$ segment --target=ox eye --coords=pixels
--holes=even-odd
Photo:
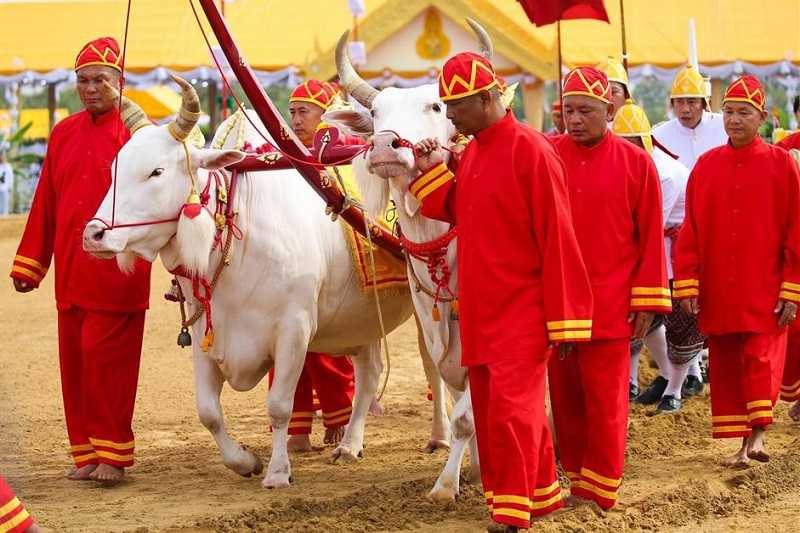
[[[435,103],[431,105],[431,109],[436,113],[440,113],[441,111],[441,106],[439,103]]]
[[[150,177],[156,177],[162,175],[164,171],[164,168],[159,168],[161,167],[154,169],[149,176]]]

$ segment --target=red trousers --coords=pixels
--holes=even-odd
[[[5,533],[21,533],[34,524],[33,520],[4,478],[0,475],[0,532]]]
[[[562,359],[556,355],[551,358],[549,366],[549,382],[554,424],[559,446],[561,464],[571,482],[571,494],[594,501],[603,509],[609,509],[616,504],[623,475],[627,435],[628,405],[628,384],[630,368],[629,339],[599,340],[578,344],[574,352]]]
[[[775,334],[744,333],[723,335],[713,335],[709,337],[709,368],[711,392],[712,432],[714,438],[736,438],[749,436],[752,426],[767,426],[773,422],[773,408],[779,393],[786,351],[787,332],[784,328],[782,332]]]
[[[73,461],[78,468],[90,464],[104,463],[120,467],[132,466],[134,457],[134,436],[131,428],[137,387],[144,326],[145,312],[123,313],[98,312],[72,307],[58,313],[60,367],[65,416]]]
[[[510,359],[469,367],[469,381],[480,460],[482,482],[491,516],[494,521],[528,529],[532,516],[541,516],[563,506],[556,468],[553,446],[544,406],[547,351],[529,359]]]
[[[788,335],[786,358],[780,394],[780,398],[785,401],[791,402],[800,400],[800,328],[791,325]]]
[[[313,414],[318,407],[322,410],[324,428],[334,428],[345,426],[349,421],[352,410],[352,400],[354,392],[354,372],[352,363],[348,357],[335,357],[323,354],[309,352],[295,392],[292,416],[289,423],[288,435],[311,434]],[[270,386],[273,379],[274,371],[270,371]]]

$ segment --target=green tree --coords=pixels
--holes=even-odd
[[[0,146],[5,147],[6,159],[12,166],[14,173],[11,195],[11,213],[21,213],[30,203],[31,189],[28,185],[31,179],[30,166],[35,163],[41,163],[43,158],[37,154],[25,152],[24,147],[29,144],[23,137],[33,124],[28,123],[7,138],[0,133]]]

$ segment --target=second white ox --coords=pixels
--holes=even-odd
[[[419,175],[413,150],[401,139],[414,143],[427,138],[436,138],[442,146],[448,146],[457,131],[445,115],[446,108],[439,98],[438,85],[432,84],[406,89],[388,88],[378,91],[358,76],[350,62],[346,48],[348,32],[338,42],[336,57],[337,67],[341,84],[367,111],[336,111],[324,114],[323,120],[355,134],[371,138],[372,148],[365,157],[365,164],[355,166],[357,182],[364,193],[366,210],[379,214],[390,197],[395,201],[402,232],[410,241],[421,243],[435,241],[449,230],[448,224],[423,217],[419,212],[420,204],[408,189],[409,183]],[[428,352],[456,401],[451,418],[453,446],[447,462],[429,496],[438,499],[452,499],[458,494],[460,467],[467,442],[470,446],[471,478],[478,479],[480,472],[473,416],[466,369],[461,366],[461,347],[458,321],[451,316],[452,303],[438,302],[439,320],[434,319],[432,294],[436,292],[424,261],[410,256],[408,263],[409,278],[419,281],[420,289],[411,293]],[[452,274],[449,287],[452,294],[457,294],[456,239],[447,246],[446,261]],[[490,57],[492,53],[492,42],[485,30],[469,18],[468,22],[477,37],[483,54]]]
[[[382,366],[379,344],[381,333],[373,299],[361,293],[341,227],[327,219],[322,201],[294,170],[241,175],[235,201],[238,224],[245,238],[235,242],[232,256],[213,293],[212,306],[216,339],[207,354],[200,347],[205,318],[194,325],[193,357],[198,415],[217,443],[225,466],[242,475],[259,474],[263,468],[257,456],[231,439],[225,429],[219,395],[224,381],[239,392],[253,388],[274,365],[276,375],[268,397],[268,409],[273,431],[272,454],[263,483],[266,488],[287,487],[292,479],[287,447],[287,433],[296,385],[308,350],[339,355],[354,354],[355,396],[351,419],[340,444],[333,453],[333,460],[354,461],[362,454],[366,414],[377,389]],[[183,89],[183,110],[170,126],[140,128],[117,155],[115,222],[125,224],[170,219],[180,211],[190,192],[193,176],[200,191],[209,179],[209,172],[242,160],[244,153],[236,150],[197,149],[185,142],[200,110],[195,90],[185,81],[176,79]],[[220,262],[220,252],[212,249],[214,225],[209,213],[202,212],[196,221],[109,228],[114,193],[111,189],[84,233],[84,249],[104,258],[116,255],[122,267],[134,254],[152,262],[159,254],[168,270],[182,265],[202,273]],[[381,300],[386,329],[393,330],[411,316],[413,306],[407,292]],[[257,146],[263,141],[249,124],[244,139]],[[212,179],[209,209],[214,210],[217,192]],[[192,295],[191,283],[181,278],[183,294]]]

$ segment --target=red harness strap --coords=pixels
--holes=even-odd
[[[452,227],[449,231],[440,237],[431,241],[420,243],[416,243],[409,240],[399,231],[399,237],[402,246],[408,255],[426,263],[429,275],[436,288],[433,297],[434,299],[432,313],[435,322],[440,320],[438,305],[444,291],[452,299],[454,311],[458,311],[457,297],[452,291],[449,286],[451,274],[447,260],[447,252],[449,245],[457,235],[457,227]]]

